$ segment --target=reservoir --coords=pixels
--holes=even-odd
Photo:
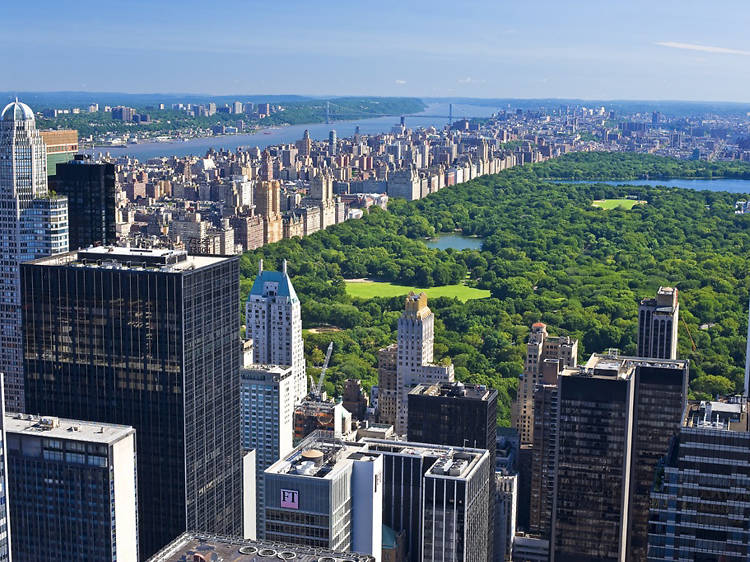
[[[97,147],[83,151],[96,154],[109,152],[113,156],[129,156],[144,161],[150,158],[168,156],[204,155],[210,149],[226,149],[234,151],[239,147],[258,147],[264,150],[267,146],[292,143],[301,139],[305,130],[309,130],[312,140],[327,140],[330,131],[335,130],[339,138],[352,137],[358,125],[362,134],[372,135],[388,132],[400,122],[397,115],[349,121],[343,121],[327,124],[321,123],[294,125],[262,129],[250,134],[201,137],[184,141],[160,142],[145,142],[137,144],[130,144],[122,148]],[[448,123],[449,103],[431,103],[423,112],[406,115],[406,126],[413,129],[433,126],[440,129]],[[488,117],[499,110],[499,107],[462,104],[453,104],[453,120],[465,117]]]
[[[660,186],[684,188],[696,190],[723,191],[733,193],[750,194],[750,180],[746,179],[730,179],[718,178],[716,179],[655,179],[603,181],[579,180],[553,181],[556,183],[572,183],[595,184],[599,183],[616,186],[624,185],[633,186]]]
[[[437,238],[430,240],[426,240],[425,243],[429,248],[445,250],[451,248],[458,250],[463,250],[467,249],[481,251],[482,238],[477,237],[465,236],[458,233],[452,234],[440,234]]]

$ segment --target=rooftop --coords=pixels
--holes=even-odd
[[[739,432],[750,432],[750,418],[748,418],[748,401],[742,396],[733,396],[712,401],[688,402],[683,421],[683,427],[732,431]]]
[[[331,479],[336,474],[350,465],[353,460],[360,460],[365,457],[374,455],[368,455],[367,447],[361,443],[343,441],[334,437],[332,432],[322,431],[315,431],[306,438],[291,452],[265,470],[265,474],[283,474],[324,479]]]
[[[34,121],[35,119],[34,114],[30,107],[16,99],[14,102],[11,102],[5,106],[0,117],[1,120],[6,122],[15,121]]]
[[[293,301],[298,301],[297,296],[287,272],[286,260],[283,260],[282,272],[263,270],[263,260],[261,259],[259,263],[259,271],[247,299],[255,297],[286,297]]]
[[[484,455],[489,456],[489,452],[484,449],[480,449],[464,447],[457,447],[441,445],[369,438],[365,437],[359,442],[367,445],[370,452],[380,452],[407,456],[437,459],[428,472],[431,477],[446,478],[466,478],[476,467]]]
[[[301,562],[371,562],[375,560],[372,556],[348,552],[338,553],[322,548],[283,544],[274,542],[256,541],[238,539],[193,532],[186,532],[151,557],[147,562],[269,562],[273,560],[293,560]]]
[[[48,438],[109,444],[116,442],[125,437],[135,433],[135,429],[129,426],[65,419],[48,416],[35,416],[27,414],[6,414],[4,419],[6,432],[23,435],[31,435]]]
[[[166,272],[176,272],[192,270],[215,264],[230,258],[218,256],[192,256],[181,250],[143,248],[104,246],[99,246],[42,258],[28,262],[37,265],[81,267],[126,270],[156,270]]]
[[[491,389],[484,385],[467,385],[458,381],[456,382],[437,383],[430,385],[418,385],[411,390],[409,394],[413,395],[456,398],[485,401],[489,401],[492,395],[498,391]]]
[[[585,364],[576,367],[563,369],[560,375],[571,376],[582,376],[606,378],[629,378],[637,367],[646,367],[681,370],[687,369],[689,361],[685,360],[677,360],[628,356],[621,356],[617,349],[611,349],[604,353],[593,353]]]

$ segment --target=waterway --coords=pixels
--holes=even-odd
[[[477,237],[465,236],[461,234],[441,234],[434,239],[425,241],[426,245],[431,248],[444,250],[451,248],[458,250],[463,250],[467,249],[472,250],[481,250],[482,238]]]
[[[352,137],[358,125],[362,134],[372,135],[388,132],[399,123],[399,116],[382,117],[324,124],[319,123],[296,125],[264,129],[248,134],[202,137],[185,141],[163,142],[147,142],[128,145],[122,148],[97,147],[85,152],[98,154],[108,152],[114,156],[129,156],[144,161],[150,158],[166,156],[204,155],[210,148],[235,150],[239,147],[258,147],[262,149],[272,145],[292,143],[302,138],[304,131],[308,129],[312,140],[327,140],[330,130],[335,130],[339,138]],[[426,128],[432,126],[441,128],[448,123],[449,103],[432,103],[423,112],[406,115],[406,125],[410,128]],[[454,120],[464,117],[487,117],[498,111],[501,107],[457,104],[453,104],[453,112]]]
[[[734,193],[750,194],[750,180],[744,179],[730,179],[718,178],[716,179],[673,179],[651,180],[627,180],[605,181],[577,180],[557,181],[554,183],[575,183],[594,184],[598,183],[617,186],[621,185],[640,186],[662,186],[684,188],[696,190],[723,191]]]

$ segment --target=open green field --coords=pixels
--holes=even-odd
[[[473,288],[460,284],[441,286],[424,289],[387,282],[369,281],[346,281],[347,292],[351,297],[367,299],[377,297],[390,297],[408,294],[410,291],[419,292],[425,292],[429,298],[446,297],[454,297],[464,302],[468,300],[486,298],[490,296],[490,291]]]
[[[640,201],[632,199],[604,199],[602,200],[596,200],[593,202],[593,206],[602,208],[606,210],[609,210],[617,208],[621,208],[626,210],[630,210],[634,206],[637,204],[644,204],[646,201]]]

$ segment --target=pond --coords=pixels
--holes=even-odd
[[[445,250],[451,248],[458,250],[462,250],[466,249],[473,250],[481,250],[482,238],[470,236],[466,236],[459,233],[455,233],[451,234],[441,234],[436,238],[430,240],[426,240],[425,243],[429,248]]]
[[[729,178],[705,179],[676,179],[667,179],[655,180],[651,179],[633,180],[600,181],[588,180],[555,180],[555,183],[578,183],[593,184],[600,183],[617,186],[621,185],[636,186],[662,186],[684,188],[696,190],[724,191],[743,194],[750,193],[750,180]]]

